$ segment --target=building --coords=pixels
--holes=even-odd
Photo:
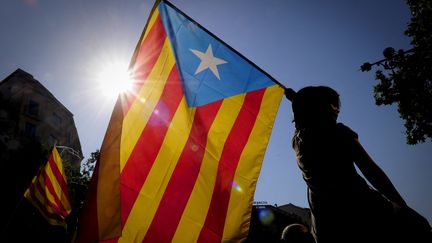
[[[0,161],[3,171],[0,177],[0,183],[3,187],[2,195],[2,207],[0,211],[0,226],[6,234],[2,238],[9,242],[26,242],[30,241],[43,242],[49,242],[46,237],[55,234],[52,232],[60,232],[56,239],[65,238],[64,229],[58,229],[51,227],[23,197],[25,191],[41,166],[47,161],[50,150],[54,144],[65,147],[59,150],[66,169],[75,174],[79,173],[80,164],[83,157],[79,139],[72,113],[60,102],[56,99],[52,93],[30,74],[20,69],[18,69],[0,82]],[[57,240],[53,242],[64,242]]]
[[[63,160],[67,160],[72,164],[78,167],[83,157],[77,130],[75,126],[72,113],[60,102],[56,99],[52,93],[48,90],[30,74],[20,69],[18,69],[0,82],[0,97],[1,101],[0,108],[0,144],[11,150],[17,149],[23,141],[33,140],[37,141],[43,146],[50,147],[55,144],[72,148],[76,155],[69,152],[62,153]]]
[[[303,208],[290,203],[280,206],[278,206],[278,209],[293,217],[298,219],[299,223],[301,223],[308,226],[309,228],[311,225],[311,213],[309,208]]]
[[[257,243],[266,242],[270,243],[275,242],[280,242],[280,239],[283,229],[287,226],[294,223],[300,223],[310,228],[310,210],[307,208],[302,208],[292,204],[287,204],[279,207],[276,205],[270,205],[265,202],[261,202],[257,203],[254,203],[252,210],[249,234],[246,240],[246,243]]]

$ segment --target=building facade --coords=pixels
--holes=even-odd
[[[51,149],[53,145],[62,146],[59,150],[66,173],[70,175],[79,173],[80,164],[83,157],[79,139],[72,113],[54,97],[55,96],[30,74],[20,69],[18,69],[0,82],[0,162],[2,166],[3,172],[0,176],[0,183],[3,187],[2,195],[2,207],[0,211],[0,226],[4,231],[3,239],[7,242],[69,242],[65,240],[68,236],[64,229],[49,225],[29,202],[22,196],[41,166],[46,163]],[[75,194],[70,188],[69,193]]]
[[[20,69],[18,69],[0,82],[0,143],[10,150],[17,149],[23,141],[33,140],[37,141],[44,146],[49,147],[55,144],[73,149],[66,152],[62,153],[63,160],[67,160],[78,167],[83,157],[82,153],[81,146],[72,113],[60,102],[38,81],[30,74]],[[75,154],[71,153],[73,150]]]

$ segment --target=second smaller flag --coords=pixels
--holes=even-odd
[[[66,226],[65,218],[69,215],[71,211],[70,200],[68,191],[67,182],[64,171],[61,158],[55,146],[54,147],[47,163],[38,173],[33,179],[29,187],[26,191],[24,195],[38,210],[47,221],[52,225],[57,225]]]

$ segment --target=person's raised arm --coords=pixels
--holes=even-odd
[[[384,172],[373,160],[357,139],[355,141],[355,162],[358,167],[367,180],[371,183],[371,185],[386,197],[390,200],[395,203],[400,207],[405,207],[406,203],[394,186],[390,180]]]

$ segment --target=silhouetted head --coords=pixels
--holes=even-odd
[[[292,101],[292,107],[294,115],[294,120],[296,129],[301,129],[311,127],[320,127],[335,124],[338,116],[340,105],[339,94],[331,88],[324,86],[309,86],[304,88],[303,88],[296,92],[291,89],[288,89],[284,92],[287,98]]]
[[[314,243],[314,240],[312,235],[309,230],[306,226],[302,224],[295,223],[287,226],[285,228],[282,233],[281,238],[281,242],[292,243]]]

